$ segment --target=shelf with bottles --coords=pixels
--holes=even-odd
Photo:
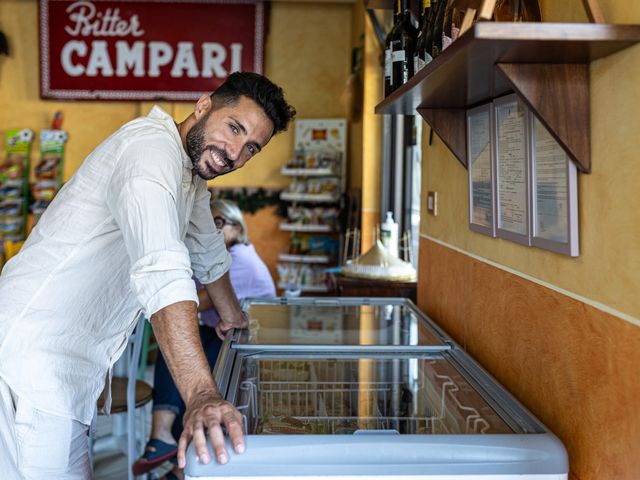
[[[587,173],[591,170],[589,130],[589,63],[607,56],[640,42],[640,25],[572,24],[530,22],[500,22],[478,21],[402,85],[394,89],[374,110],[379,114],[413,114],[417,111],[441,138],[463,165],[467,166],[465,110],[515,91],[559,142],[581,171]]]

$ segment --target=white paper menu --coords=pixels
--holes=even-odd
[[[497,158],[498,192],[497,196],[498,206],[498,228],[515,234],[528,235],[527,198],[527,158],[525,132],[525,106],[515,99],[514,100],[498,104],[496,108],[497,138]]]
[[[569,232],[568,224],[569,218],[568,212],[569,204],[568,175],[568,164],[569,160],[565,152],[539,120],[535,118],[535,136],[534,163],[535,181],[534,185],[535,193],[535,216],[534,233],[538,237],[567,244]]]
[[[482,227],[493,228],[493,192],[491,146],[491,135],[490,112],[489,108],[484,108],[468,113],[469,149],[470,199],[471,203],[470,218],[471,223]]]

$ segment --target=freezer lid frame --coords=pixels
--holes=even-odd
[[[409,310],[414,317],[425,325],[440,344],[434,345],[361,345],[311,344],[307,343],[295,344],[255,344],[245,343],[241,340],[245,330],[234,330],[229,338],[233,349],[260,351],[280,351],[284,349],[301,352],[309,350],[328,352],[349,352],[353,351],[380,352],[394,352],[400,349],[407,349],[418,352],[436,352],[450,349],[454,342],[440,327],[421,311],[410,299],[397,297],[265,297],[246,297],[242,303],[242,308],[245,310],[254,305],[312,306],[319,307],[395,306],[403,307]]]

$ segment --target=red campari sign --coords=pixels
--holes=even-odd
[[[40,61],[41,97],[56,99],[111,100],[195,100],[203,93],[213,92],[233,71],[251,71],[262,73],[264,36],[264,8],[262,2],[253,0],[235,0],[231,3],[223,0],[76,0],[40,0]]]

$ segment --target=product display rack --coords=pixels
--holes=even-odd
[[[338,224],[340,205],[345,188],[346,119],[305,119],[295,121],[295,145],[294,156],[281,170],[281,174],[291,179],[290,186],[281,193],[280,199],[288,203],[286,220],[279,225],[280,230],[291,232],[289,251],[278,254],[278,288],[284,290],[298,290],[305,293],[309,292],[320,293],[331,291],[327,269],[337,266],[341,245],[340,230]]]

